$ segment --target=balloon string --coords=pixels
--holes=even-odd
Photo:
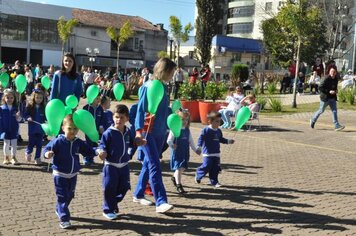
[[[39,125],[43,125],[42,124],[36,121],[32,121],[34,120],[28,122],[32,122]]]
[[[147,136],[150,129],[151,124],[152,120],[155,115],[155,113],[149,120],[148,128],[146,133],[145,136],[145,140],[147,140]]]

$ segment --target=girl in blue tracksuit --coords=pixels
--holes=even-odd
[[[134,195],[134,201],[145,205],[144,193],[147,181],[144,177],[148,168],[149,172],[149,179],[155,200],[156,208],[156,212],[161,213],[167,212],[173,208],[169,203],[168,205],[166,192],[163,183],[159,157],[165,141],[166,127],[166,122],[168,114],[169,99],[167,87],[165,83],[169,82],[173,75],[176,65],[174,62],[166,58],[161,58],[155,65],[153,79],[160,80],[163,84],[165,92],[161,101],[159,104],[155,115],[147,113],[148,105],[147,90],[150,85],[151,81],[146,82],[142,87],[141,96],[138,104],[135,122],[136,134],[136,142],[143,142],[147,141],[146,145],[142,146],[142,150],[144,153],[144,160],[142,168]]]
[[[208,115],[208,122],[209,126],[205,127],[202,131],[198,139],[197,145],[199,150],[203,149],[202,152],[204,158],[202,165],[198,167],[196,171],[195,182],[199,184],[201,180],[208,172],[211,185],[217,187],[222,187],[218,180],[218,175],[221,170],[220,165],[220,143],[229,144],[233,144],[235,140],[224,138],[222,133],[219,128],[221,120],[221,114],[217,112],[210,112]]]
[[[104,130],[106,130],[111,126],[114,124],[113,118],[113,114],[110,109],[111,101],[109,97],[107,96],[102,96],[101,99],[100,104],[103,109],[103,124]]]
[[[171,179],[174,185],[177,189],[177,192],[181,194],[186,193],[181,182],[182,176],[183,171],[188,168],[188,164],[190,155],[189,150],[189,145],[193,151],[200,155],[200,152],[198,152],[194,143],[191,133],[189,129],[190,121],[190,115],[188,111],[179,111],[178,114],[182,120],[182,127],[180,136],[178,138],[174,137],[173,133],[174,132],[170,131],[168,136],[167,143],[171,150],[171,155],[170,164],[171,170],[175,171]]]
[[[29,138],[28,145],[25,152],[26,158],[29,163],[31,160],[33,148],[36,147],[36,151],[34,160],[37,165],[41,165],[41,156],[42,142],[44,135],[43,131],[40,124],[44,123],[46,119],[45,118],[45,105],[44,94],[42,90],[38,89],[34,89],[31,96],[31,100],[26,107],[25,113],[25,117],[28,122],[28,132]]]
[[[95,155],[95,150],[83,141],[76,137],[78,130],[73,121],[72,115],[68,115],[63,119],[62,129],[65,133],[60,135],[47,144],[44,150],[45,158],[53,158],[52,165],[54,180],[56,194],[57,196],[56,213],[60,220],[60,228],[67,228],[71,226],[70,219],[69,205],[74,196],[77,179],[77,174],[79,173],[80,167],[79,154],[91,156]]]
[[[130,130],[125,124],[129,119],[129,111],[126,105],[117,105],[113,115],[114,124],[106,130],[102,136],[99,147],[97,151],[101,159],[105,160],[103,170],[103,181],[102,181],[104,192],[103,216],[111,220],[116,219],[119,212],[118,203],[122,201],[127,192],[130,188],[130,176],[128,163],[130,159],[130,154],[128,153],[129,147],[133,148],[134,136]]]
[[[56,72],[53,77],[51,91],[50,96],[50,100],[55,99],[60,99],[65,105],[65,101],[68,95],[75,95],[79,102],[82,92],[83,88],[82,87],[82,83],[80,75],[76,71],[76,64],[74,56],[70,53],[66,53],[63,57],[62,66],[61,70]]]
[[[83,107],[83,109],[89,111],[93,116],[95,120],[96,126],[96,128],[100,136],[104,131],[104,112],[103,108],[99,104],[101,99],[100,95],[98,95],[91,104],[88,104]],[[84,165],[89,166],[93,163],[93,156],[84,156]],[[97,147],[98,146],[96,142],[91,141],[88,136],[85,136],[86,141],[89,145],[93,147]]]
[[[17,165],[19,164],[16,158],[17,145],[17,141],[19,130],[19,121],[21,120],[20,111],[18,110],[16,97],[15,92],[11,89],[5,89],[3,93],[2,103],[0,117],[0,126],[1,132],[4,138],[4,147],[3,145],[4,159],[3,164],[10,164]]]

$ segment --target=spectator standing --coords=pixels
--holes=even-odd
[[[178,95],[179,89],[184,80],[184,75],[181,67],[177,67],[176,71],[175,71],[173,76],[174,86],[174,99],[177,99],[178,97]]]

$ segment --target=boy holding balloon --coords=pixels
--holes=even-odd
[[[195,178],[195,183],[200,183],[202,179],[208,172],[211,185],[218,187],[222,186],[218,180],[218,175],[221,170],[220,165],[220,143],[229,144],[233,144],[235,140],[224,138],[222,132],[219,127],[221,120],[221,114],[213,111],[208,114],[208,122],[209,126],[205,127],[202,131],[198,139],[198,146],[197,151],[202,149],[203,157],[203,161],[202,165],[197,168]]]
[[[54,179],[55,189],[57,197],[57,202],[55,211],[60,220],[60,227],[64,229],[71,227],[70,218],[69,205],[74,196],[77,180],[77,174],[79,173],[80,167],[79,154],[90,156],[95,156],[95,152],[93,148],[77,137],[78,129],[73,120],[73,115],[67,115],[64,119],[62,125],[62,129],[64,133],[59,135],[49,143],[47,145],[44,150],[45,158],[49,159],[53,157],[53,167],[52,165]]]

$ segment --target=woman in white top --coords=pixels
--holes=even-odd
[[[240,86],[238,86],[236,87],[236,91],[235,93],[231,92],[231,93],[225,100],[229,103],[228,106],[218,111],[221,113],[222,117],[222,119],[224,123],[221,127],[222,128],[230,128],[231,124],[231,122],[230,117],[233,116],[240,107],[240,102],[243,98],[244,96],[242,92],[242,90]]]
[[[318,87],[320,83],[321,78],[320,77],[317,73],[317,71],[314,71],[312,75],[309,80],[310,92],[311,93],[313,94],[318,93]],[[315,91],[313,93],[313,87]]]

